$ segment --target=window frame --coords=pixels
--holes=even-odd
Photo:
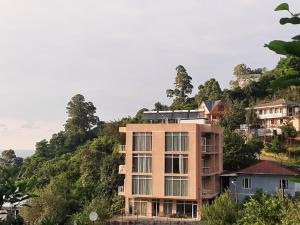
[[[252,187],[252,179],[249,177],[244,177],[242,181],[242,185],[243,189],[251,189]],[[247,181],[247,188],[246,185],[246,179]]]

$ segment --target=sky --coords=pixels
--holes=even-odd
[[[61,130],[67,118],[66,106],[71,97],[78,93],[82,94],[97,107],[97,114],[101,120],[109,121],[130,115],[134,116],[139,109],[144,107],[152,109],[155,102],[170,103],[165,93],[166,89],[172,88],[176,74],[175,67],[183,64],[193,79],[194,93],[200,84],[213,77],[218,80],[224,89],[233,78],[232,72],[235,65],[244,63],[252,68],[265,67],[272,69],[280,57],[262,46],[273,39],[287,40],[294,35],[298,34],[295,26],[281,26],[278,22],[279,18],[288,15],[284,12],[274,12],[273,9],[282,1],[272,0],[217,0],[213,1],[205,0],[68,0],[0,0],[0,7],[0,149],[33,149],[37,141],[50,138],[52,134]],[[289,1],[291,8],[300,11],[300,1]]]

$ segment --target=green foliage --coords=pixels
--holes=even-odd
[[[281,153],[286,153],[287,151],[287,150],[283,145],[281,141],[280,141],[278,137],[277,137],[270,143],[272,144],[266,144],[266,148],[267,152],[274,153],[274,154],[279,155]]]
[[[169,110],[169,107],[166,105],[161,104],[163,103],[157,102],[156,102],[154,106],[155,108],[152,110],[160,111],[164,111]]]
[[[267,194],[263,193],[262,193],[259,198],[250,198],[250,200],[244,204],[243,214],[241,219],[238,222],[239,225],[276,225],[280,224],[280,222],[282,218],[281,211],[283,208],[283,200],[277,197],[272,197]]]
[[[175,84],[174,82],[175,88],[173,89],[169,89],[166,91],[167,95],[167,97],[172,98],[174,98],[173,102],[171,106],[171,109],[175,110],[176,109],[194,109],[195,107],[195,102],[194,98],[188,98],[188,95],[192,94],[193,86],[191,83],[192,78],[189,76],[186,70],[183,65],[178,65],[176,68],[177,74],[175,80]]]
[[[288,121],[284,123],[280,128],[281,128],[283,137],[288,141],[288,139],[296,136],[297,134],[297,132],[295,128],[292,123],[293,122]]]
[[[233,131],[225,131],[224,134],[224,153],[223,157],[224,165],[224,169],[231,170],[238,170],[246,167],[257,162],[257,154],[260,152],[261,148],[261,143],[256,141],[252,140],[247,143],[245,143],[245,138],[241,135]]]
[[[252,69],[246,66],[248,65],[244,64],[239,64],[234,67],[234,69],[233,74],[238,77],[240,76],[254,74],[262,74],[263,70],[262,68]]]
[[[222,98],[223,94],[223,93],[218,82],[213,78],[211,78],[211,79],[205,82],[204,85],[200,85],[198,88],[198,93],[195,97],[196,101],[198,104],[198,106],[202,102],[206,100],[219,100]]]
[[[90,130],[95,126],[97,125],[99,121],[98,117],[94,115],[96,112],[96,106],[95,108],[92,102],[86,102],[84,96],[83,96],[79,94],[73,96],[71,100],[68,104],[67,111],[69,119],[66,121],[65,128],[66,131],[72,133],[79,133],[86,132]]]
[[[219,125],[225,129],[225,130],[232,131],[238,128],[239,128],[240,124],[244,124],[245,122],[245,116],[246,112],[245,107],[242,102],[235,101],[230,107],[230,111],[226,113],[225,114],[219,121]]]
[[[256,128],[259,124],[259,119],[254,109],[252,108],[251,108],[247,110],[246,115],[246,122],[249,126],[250,125],[251,128]]]
[[[284,55],[290,57],[300,57],[300,41],[298,37],[300,35],[296,35],[298,36],[292,37],[293,41],[290,41],[274,40],[269,43],[264,46],[267,47],[271,50],[278,54]],[[276,80],[273,82],[272,87],[275,88],[282,88],[297,85],[295,86],[300,86],[300,73],[299,69],[296,73],[290,73],[289,68],[287,72],[288,73],[284,73],[284,76],[280,77]],[[276,7],[275,11],[282,11],[280,10],[288,11],[291,16],[290,18],[281,18],[279,22],[280,22],[281,25],[290,24],[298,25],[300,22],[299,13],[292,13],[289,8],[289,5],[286,3],[282,3]]]
[[[203,218],[207,223],[209,225],[230,225],[235,224],[238,219],[239,215],[238,213],[239,209],[238,205],[233,201],[231,197],[229,192],[228,191],[218,196],[220,197],[217,197],[212,205],[204,205],[201,210],[203,217]]]

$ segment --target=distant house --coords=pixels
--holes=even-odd
[[[240,75],[238,76],[236,81],[238,86],[241,88],[243,88],[250,84],[250,82],[255,81],[255,82],[259,81],[260,77],[261,79],[261,74],[246,74],[244,75]]]
[[[212,100],[206,100],[208,101],[204,101],[200,104],[199,109],[202,112],[203,116],[204,117],[208,119],[210,121],[215,122],[219,120],[225,113],[229,111],[229,106],[222,100],[210,101]]]
[[[279,99],[272,102],[256,104],[253,108],[256,112],[262,124],[261,124],[264,129],[258,130],[259,136],[269,135],[273,135],[274,133],[279,134],[281,133],[280,126],[282,126],[287,120],[291,120],[296,131],[300,132],[300,103],[294,102],[287,100],[283,99]]]
[[[295,177],[299,174],[291,169],[272,161],[261,161],[256,164],[241,170],[235,173],[227,174],[222,175],[224,180],[228,179],[229,189],[235,199],[239,202],[243,202],[247,196],[252,196],[260,189],[271,194],[275,194],[279,191],[284,191],[284,194],[294,196],[297,191],[300,191],[300,187],[298,183],[294,183],[288,179]]]

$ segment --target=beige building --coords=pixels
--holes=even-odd
[[[199,210],[202,204],[212,199],[220,193],[220,176],[223,166],[222,156],[223,144],[223,130],[213,124],[206,124],[208,120],[198,119],[185,120],[179,120],[175,123],[135,124],[129,124],[125,127],[120,127],[119,131],[126,134],[126,144],[120,146],[120,152],[125,154],[125,165],[120,165],[118,173],[125,174],[124,185],[119,188],[119,195],[125,195],[125,213],[131,215],[138,215],[150,217],[155,216],[169,216],[173,214],[182,215],[191,218],[200,218]]]
[[[284,124],[287,120],[290,120],[293,124],[293,125],[298,133],[300,130],[300,104],[295,102],[290,101],[283,99],[278,99],[278,100],[271,102],[259,104],[252,108],[256,111],[256,112],[259,118],[262,122],[262,126],[265,128],[272,130],[276,130],[277,132],[281,132],[278,128]]]

